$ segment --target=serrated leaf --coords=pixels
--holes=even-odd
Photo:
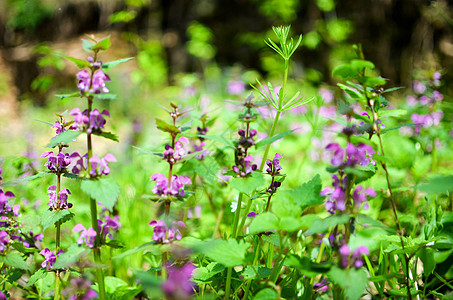
[[[245,254],[249,247],[249,245],[241,241],[239,242],[234,239],[229,240],[213,240],[202,242],[197,245],[193,246],[194,250],[203,254],[215,261],[227,267],[232,267],[244,264]]]
[[[67,94],[56,94],[55,96],[59,98],[61,99],[59,100],[62,100],[66,98],[72,98],[79,97],[80,99],[81,95],[79,92],[73,92],[75,93]]]
[[[91,65],[88,61],[72,57],[68,56],[65,56],[65,58],[69,60],[75,64],[78,68],[82,69],[86,67],[90,67]]]
[[[265,212],[260,214],[254,218],[250,226],[249,232],[250,234],[254,234],[273,231],[278,229],[279,222],[278,217],[273,214],[269,212]]]
[[[109,70],[115,67],[120,64],[124,63],[133,59],[135,58],[133,57],[128,57],[130,58],[125,58],[109,62],[105,63],[102,64],[102,68],[106,70]]]
[[[57,257],[55,262],[53,265],[52,269],[56,270],[66,268],[74,264],[79,261],[82,256],[88,253],[88,250],[76,244],[73,244],[68,248],[66,252],[62,253]]]
[[[231,179],[230,183],[229,183],[232,188],[237,190],[247,195],[251,195],[255,190],[264,184],[264,177],[261,173],[257,172],[253,172],[250,176],[243,178],[239,178],[235,177]]]
[[[247,280],[256,279],[257,277],[262,278],[266,278],[270,276],[273,270],[265,267],[257,266],[247,266],[241,275],[245,277],[243,278]]]
[[[86,52],[90,52],[92,51],[92,47],[96,44],[94,42],[84,39],[82,39],[82,46],[83,50],[85,50]]]
[[[77,138],[83,132],[71,130],[68,130],[61,133],[57,136],[51,139],[50,143],[46,146],[52,148],[57,146],[62,143],[65,144],[67,144]]]
[[[157,129],[161,130],[161,131],[170,133],[175,135],[181,132],[179,128],[160,119],[156,118],[155,120],[156,120]]]
[[[290,193],[296,202],[298,204],[304,209],[308,207],[323,204],[324,202],[320,194],[322,187],[321,179],[318,173],[309,181],[291,190]]]
[[[103,51],[107,50],[111,46],[110,37],[111,36],[108,36],[97,43],[91,47],[91,50],[95,52],[102,50]]]
[[[96,133],[96,132],[92,134],[94,135],[104,137],[104,138],[112,140],[116,142],[119,142],[118,136],[117,135],[110,132],[106,132]]]
[[[453,191],[453,176],[439,176],[434,178],[433,178],[426,183],[421,184],[415,187],[417,189],[424,192],[433,194],[450,192]]]
[[[261,148],[259,147],[265,146],[274,142],[294,132],[294,130],[290,130],[285,132],[272,136],[274,137],[268,137],[261,140],[256,143],[255,146],[257,148]]]
[[[111,211],[116,203],[120,193],[120,186],[116,182],[110,179],[103,178],[96,180],[86,180],[82,182],[81,187],[82,191],[87,194],[92,198],[99,202]]]
[[[95,98],[93,99],[100,100],[117,100],[117,96],[118,97],[116,94],[108,93],[102,93],[98,94],[90,94]]]
[[[360,299],[368,283],[368,277],[363,268],[357,269],[352,268],[344,270],[337,267],[332,267],[328,274],[329,280],[340,286],[342,288],[347,300],[356,300]]]
[[[30,270],[30,268],[26,263],[22,256],[18,253],[14,252],[9,252],[4,256],[0,256],[0,261],[1,261],[5,264],[11,267],[17,268],[23,270]]]
[[[314,220],[312,225],[305,233],[306,235],[318,233],[325,233],[330,228],[332,228],[340,224],[345,224],[349,221],[351,217],[348,215],[342,214],[344,215],[333,215],[323,219]]]
[[[196,281],[207,282],[213,277],[217,274],[221,273],[225,268],[225,266],[221,264],[214,262],[212,262],[205,267],[201,267],[194,270],[192,278]]]
[[[43,226],[43,230],[47,229],[49,226],[54,225],[57,221],[62,220],[67,221],[74,216],[74,214],[65,209],[57,211],[55,210],[49,211],[51,210],[45,210],[43,214],[42,213],[41,224]]]
[[[46,269],[42,268],[40,268],[29,278],[26,285],[25,286],[26,288],[31,286],[38,280],[42,278],[46,275],[47,272]]]

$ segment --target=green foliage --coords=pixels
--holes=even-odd
[[[30,268],[27,264],[24,259],[19,253],[15,252],[9,252],[4,256],[0,256],[0,261],[6,265],[12,267],[17,268],[23,270],[30,270]]]
[[[231,188],[232,188],[247,195],[251,196],[253,192],[264,184],[264,177],[261,173],[257,172],[253,172],[250,176],[243,178],[232,178],[229,184]]]
[[[81,188],[83,192],[87,194],[98,202],[100,203],[111,211],[118,199],[120,192],[120,186],[116,182],[111,179],[102,178],[95,180],[86,180],[82,181]]]
[[[275,290],[268,288],[267,288],[258,292],[253,298],[253,300],[276,300],[279,298],[277,293]]]
[[[208,60],[213,58],[216,54],[216,50],[212,43],[214,39],[214,36],[209,28],[198,22],[194,21],[189,26],[187,29],[187,33],[189,37],[189,41],[187,43],[187,49],[190,54],[198,58]]]
[[[51,139],[50,143],[46,146],[53,148],[59,145],[60,144],[67,144],[70,142],[71,142],[77,138],[83,132],[71,130],[68,130],[63,132],[57,136]]]
[[[73,218],[74,214],[68,210],[67,209],[63,209],[58,211],[56,210],[49,211],[51,210],[45,210],[41,218],[41,226],[42,224],[44,230],[50,226],[53,225],[59,221],[60,221],[61,224],[66,222]]]
[[[342,288],[346,299],[352,300],[356,300],[360,299],[365,290],[368,283],[368,277],[363,268],[357,269],[348,269],[344,270],[337,267],[332,267],[328,274],[330,280]]]
[[[59,255],[53,265],[52,269],[56,270],[66,268],[80,261],[81,257],[87,254],[88,253],[87,249],[84,248],[76,244],[72,244],[67,250]]]
[[[197,245],[193,246],[194,250],[205,255],[210,258],[216,262],[221,264],[227,267],[232,267],[240,265],[244,263],[245,259],[245,253],[250,246],[242,241],[239,242],[233,239],[228,240],[213,240],[202,242]]]
[[[255,217],[250,227],[250,234],[254,234],[266,232],[275,231],[279,226],[278,227],[279,223],[278,217],[273,214],[268,212],[260,214],[259,215]]]

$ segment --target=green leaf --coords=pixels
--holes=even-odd
[[[290,130],[282,133],[277,134],[272,137],[265,138],[257,142],[255,145],[256,148],[260,148],[261,147],[272,143],[294,132],[294,130]]]
[[[214,262],[212,262],[205,267],[201,267],[194,270],[193,275],[193,279],[197,281],[205,282],[209,282],[211,278],[220,273],[225,269],[225,266],[221,264]]]
[[[355,59],[351,60],[351,66],[357,70],[360,71],[367,68],[371,70],[375,68],[375,66],[372,62],[365,60],[358,59]]]
[[[156,118],[155,120],[156,120],[157,129],[158,129],[164,132],[167,132],[174,135],[180,133],[180,129],[177,127],[171,124],[169,124],[164,121],[160,119]]]
[[[117,100],[117,96],[116,94],[108,93],[101,93],[99,94],[90,94],[95,98],[93,99],[100,100]]]
[[[93,135],[104,137],[104,138],[112,140],[116,142],[119,142],[118,136],[117,135],[110,132],[102,132],[100,133],[94,132]]]
[[[265,267],[257,266],[246,266],[246,268],[244,270],[241,275],[244,276],[244,279],[249,280],[259,278],[266,278],[270,276],[273,270]]]
[[[417,256],[420,258],[423,263],[423,272],[425,276],[428,276],[433,273],[434,270],[436,266],[436,264],[434,256],[434,250],[432,249],[423,247],[417,252]]]
[[[30,268],[20,254],[15,252],[10,252],[5,255],[7,256],[0,256],[0,261],[1,261],[5,264],[11,267],[17,268],[23,270],[30,270]]]
[[[430,180],[426,183],[416,186],[415,188],[419,190],[424,192],[433,194],[450,192],[453,191],[453,176],[439,176]]]
[[[160,255],[162,252],[159,246],[155,244],[153,243],[155,242],[150,242],[139,246],[135,247],[115,256],[111,258],[114,259],[120,259],[130,255],[144,251],[146,251],[153,254],[154,255]]]
[[[30,181],[35,179],[44,177],[49,175],[52,174],[51,172],[43,171],[40,172],[34,175],[24,177],[16,180],[15,182],[25,182]]]
[[[81,96],[80,92],[73,92],[75,93],[67,94],[56,94],[55,96],[59,98],[61,99],[59,100],[62,100],[66,98],[73,98],[77,97],[80,98]]]
[[[96,44],[94,42],[84,39],[82,39],[82,46],[83,50],[85,50],[86,52],[90,52],[92,51],[92,47]]]
[[[371,87],[382,86],[386,84],[386,80],[384,78],[380,77],[370,77],[364,76],[366,77],[361,77],[357,80],[360,80],[358,81],[365,84],[366,86]]]
[[[342,215],[333,215],[328,217],[324,219],[320,219],[314,220],[312,225],[305,233],[305,235],[313,234],[318,233],[325,233],[330,228],[332,228],[340,224],[345,224],[349,221],[351,217],[348,215],[344,214]]]
[[[290,216],[286,216],[286,217],[281,218],[278,228],[283,231],[289,232],[293,232],[298,231],[301,227],[302,225],[298,218],[295,218]]]
[[[62,143],[63,144],[67,144],[77,138],[82,132],[78,131],[70,130],[68,130],[61,133],[57,136],[51,139],[50,143],[46,146],[52,148]]]
[[[112,240],[106,243],[106,245],[112,248],[118,249],[122,248],[126,248],[125,247],[124,243],[118,240],[114,240],[116,239]]]
[[[120,193],[120,187],[114,180],[102,178],[97,180],[86,180],[82,182],[81,187],[82,191],[87,194],[92,198],[99,202],[111,211],[116,203]]]
[[[309,181],[291,190],[290,193],[293,198],[296,202],[298,204],[304,209],[313,206],[319,205],[324,203],[323,199],[320,195],[321,190],[322,186],[321,180],[319,174],[317,174]]]
[[[25,254],[26,253],[30,253],[37,252],[40,250],[36,248],[29,248],[25,247],[22,243],[13,243],[12,246],[14,249],[20,252]]]
[[[230,185],[232,188],[250,196],[255,190],[264,184],[264,177],[261,173],[257,172],[253,172],[250,176],[243,178],[239,178],[235,177],[230,181]]]
[[[344,270],[337,267],[332,267],[328,274],[330,280],[342,288],[345,295],[346,299],[351,300],[356,300],[360,299],[368,283],[368,277],[363,268],[357,269],[350,269]]]
[[[324,274],[328,272],[332,266],[331,262],[327,262],[319,263],[314,262],[308,257],[304,256],[302,257],[292,254],[287,258],[285,262],[285,266],[294,267],[304,275],[308,277],[312,278],[320,274]]]
[[[65,56],[65,58],[69,60],[75,64],[76,64],[78,68],[82,69],[86,67],[90,67],[91,65],[88,61],[72,57],[68,56]],[[78,94],[80,95],[79,92]]]
[[[133,57],[128,57],[130,58],[125,58],[109,62],[105,63],[102,64],[102,68],[106,70],[109,70],[113,68],[122,63],[124,63],[133,59],[135,58]]]
[[[203,254],[215,261],[227,267],[232,267],[244,264],[245,254],[249,247],[249,244],[247,244],[242,241],[238,242],[238,241],[234,239],[228,240],[212,240],[200,243],[197,245],[193,246],[194,250]]]
[[[253,298],[253,300],[275,300],[279,299],[277,292],[275,290],[268,288],[267,288],[258,292]]]
[[[398,117],[403,116],[407,114],[407,111],[402,109],[398,109],[394,110],[380,110],[378,113],[380,117],[387,116]]]
[[[337,85],[348,94],[351,98],[356,99],[360,99],[365,100],[365,97],[361,92],[354,88],[344,84],[338,83]]]
[[[25,286],[26,288],[31,286],[38,280],[44,278],[47,272],[46,269],[42,268],[40,268],[29,278],[26,285]]]
[[[88,253],[88,250],[76,244],[72,244],[67,250],[67,251],[62,253],[57,257],[55,262],[53,265],[52,269],[56,270],[66,268],[74,264],[79,261],[82,256]]]
[[[265,232],[273,231],[277,229],[278,229],[279,222],[278,217],[273,214],[269,212],[265,212],[260,214],[254,218],[250,226],[249,234],[255,234]]]
[[[352,65],[345,64],[347,65],[341,65],[334,68],[332,72],[332,76],[335,77],[342,78],[340,79],[346,80],[351,79],[355,77],[359,74],[359,71],[351,66]]]
[[[108,36],[97,43],[91,47],[91,50],[95,52],[99,51],[100,50],[104,51],[108,49],[111,45],[110,38],[110,36]]]
[[[43,214],[42,213],[41,224],[43,226],[43,230],[47,229],[49,226],[54,225],[57,221],[61,220],[65,222],[72,218],[75,215],[72,213],[68,211],[70,210],[65,209],[57,211],[55,210],[49,211],[51,210],[45,210]]]

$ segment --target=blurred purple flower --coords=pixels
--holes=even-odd
[[[181,228],[186,228],[186,225],[182,221],[172,222],[169,227],[163,219],[158,221],[154,220],[148,224],[154,227],[154,232],[152,237],[155,242],[164,244],[169,243],[173,240],[181,240],[182,236],[179,229]]]
[[[182,266],[178,267],[174,265],[167,265],[168,275],[167,281],[163,284],[162,288],[167,296],[173,299],[189,299],[194,292],[194,288],[196,287],[195,283],[191,281],[193,271],[197,268],[190,262],[185,262]]]
[[[169,186],[167,176],[159,173],[154,173],[150,178],[152,181],[156,181],[156,184],[152,190],[154,194],[161,196],[179,196],[183,197],[185,195],[184,186],[192,183],[189,177],[173,175],[171,178],[171,182]]]
[[[241,81],[237,80],[230,80],[227,85],[227,90],[230,95],[238,95],[242,94],[245,90],[245,83]]]
[[[83,94],[89,90],[90,86],[90,75],[87,70],[82,70],[77,73],[77,79],[79,79],[78,84],[79,85],[77,85],[82,94]]]
[[[426,91],[426,87],[425,84],[417,80],[415,80],[413,84],[413,88],[414,92],[418,94],[422,94]]]
[[[107,75],[101,70],[97,70],[93,75],[92,84],[92,88],[90,89],[90,93],[100,94],[101,93],[108,93],[109,91],[106,86],[105,82],[107,81],[111,81],[111,80],[108,75]]]
[[[98,294],[93,290],[91,288],[92,283],[88,279],[83,276],[81,277],[71,279],[70,283],[70,287],[63,291],[63,294],[66,295],[71,294],[68,299],[69,300],[87,300],[94,299],[98,297]]]
[[[72,231],[76,233],[80,232],[80,236],[77,241],[77,243],[81,246],[84,241],[85,238],[85,243],[89,248],[93,248],[94,246],[96,235],[96,231],[92,228],[91,227],[87,229],[81,224],[77,224],[73,229]]]
[[[112,229],[114,231],[118,230],[121,226],[119,222],[119,216],[115,216],[112,218],[108,216],[105,216],[105,221],[98,220],[98,226],[100,230],[100,234],[104,240],[107,236],[111,239],[113,239],[113,235],[111,233]]]
[[[10,242],[9,238],[9,234],[6,231],[2,230],[1,232],[0,230],[0,252],[2,252],[6,249],[6,245]]]

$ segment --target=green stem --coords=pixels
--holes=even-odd
[[[56,224],[56,248],[55,255],[58,255],[57,254],[60,249],[60,245],[61,227],[61,222],[59,219]],[[58,269],[55,273],[56,278],[55,279],[55,295],[54,299],[56,300],[60,299],[60,278]],[[57,198],[57,206],[60,207],[60,198],[59,193],[61,189],[61,174],[57,173],[57,188],[56,192]]]
[[[258,261],[260,252],[262,250],[260,249],[261,243],[261,239],[262,238],[258,237],[258,242],[257,246],[255,250],[255,254],[254,258],[253,265],[256,265]],[[246,288],[243,299],[247,300],[248,299],[248,295],[250,290],[252,280],[250,278],[247,282]]]
[[[239,194],[237,207],[235,213],[233,223],[233,227],[230,236],[231,238],[236,239],[237,237],[237,232],[239,217],[240,215],[242,202],[243,194],[241,191]],[[230,295],[231,286],[232,268],[233,267],[229,267],[227,270],[227,277],[225,291],[225,299],[229,299]]]

